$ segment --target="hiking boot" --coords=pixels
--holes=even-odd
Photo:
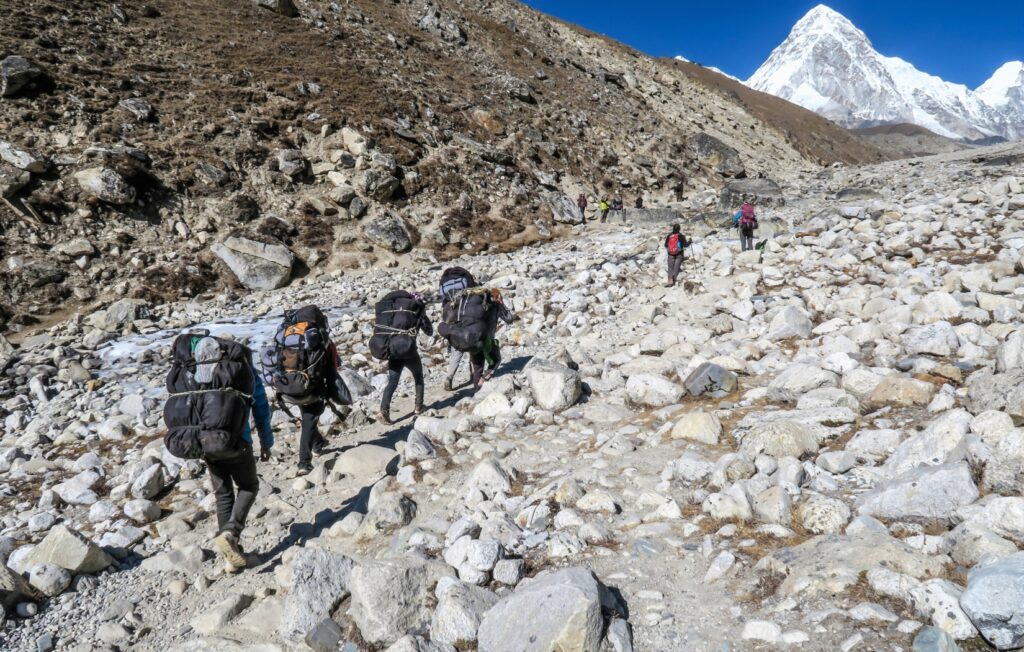
[[[449,392],[453,390],[453,379],[451,378],[446,378],[445,382],[444,383],[444,390]]]
[[[219,534],[213,541],[214,548],[224,557],[225,561],[229,563],[237,569],[244,569],[247,565],[247,560],[237,541],[237,537],[232,532],[224,531]]]
[[[316,455],[321,455],[327,447],[328,443],[326,438],[320,438],[312,444],[311,448],[311,452]]]
[[[247,553],[242,550],[243,556],[246,562],[245,566],[240,567],[225,559],[224,572],[227,574],[235,574],[239,573],[246,568],[251,568],[259,565],[260,561],[259,556],[255,554]]]
[[[311,463],[307,462],[305,463],[299,463],[296,473],[296,477],[299,477],[307,475],[313,471],[313,467]]]
[[[377,420],[385,425],[391,425],[392,423],[388,411],[380,410],[377,415]]]
[[[420,403],[415,406],[414,411],[415,415],[422,415],[426,410],[423,404],[421,403]]]

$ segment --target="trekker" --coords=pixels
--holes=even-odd
[[[644,208],[644,204],[643,197],[639,195],[638,195],[635,201],[635,208],[638,209],[642,209]]]
[[[385,424],[391,424],[390,411],[391,400],[399,382],[402,371],[408,369],[413,377],[415,388],[415,414],[422,414],[424,410],[424,381],[422,361],[419,354],[416,338],[419,331],[429,336],[433,335],[433,328],[425,309],[425,300],[422,294],[402,291],[394,291],[384,296],[375,306],[376,321],[373,335],[370,340],[370,351],[375,358],[388,362],[388,382],[383,393],[378,419]]]
[[[579,209],[584,222],[586,221],[586,210],[588,206],[588,201],[584,193],[580,193],[577,199],[577,205]]]
[[[470,355],[471,381],[476,388],[480,388],[484,383],[493,377],[502,359],[499,342],[496,337],[497,322],[495,321],[492,329],[485,338],[484,345],[478,353],[474,353]],[[496,312],[496,316],[507,324],[511,324],[515,320],[515,316],[507,307],[499,290],[490,289],[491,301]]]
[[[749,203],[744,203],[740,210],[740,216],[736,224],[740,232],[741,248],[742,251],[752,250],[754,247],[754,232],[758,227],[758,221],[757,221],[754,207]]]
[[[302,476],[312,472],[312,455],[321,453],[327,447],[327,441],[319,431],[319,418],[331,402],[344,406],[353,403],[350,394],[339,373],[340,360],[335,345],[331,340],[327,318],[318,306],[310,305],[298,309],[285,311],[283,320],[277,330],[273,341],[264,348],[261,354],[261,364],[265,380],[276,392],[279,404],[288,415],[294,418],[287,405],[298,406],[301,425],[297,475]],[[331,405],[332,410],[344,419],[342,414]]]
[[[624,207],[623,202],[620,196],[616,196],[613,201],[611,206],[611,210],[617,213],[621,220],[625,223],[624,211],[623,213]]]
[[[606,198],[602,198],[599,203],[600,223],[605,223],[609,209],[609,205]]]
[[[459,293],[470,288],[477,287],[477,283],[470,272],[461,267],[454,266],[446,269],[442,274],[439,286],[439,293],[442,299],[442,316],[445,315]],[[448,365],[444,389],[451,392],[454,388],[454,379],[465,353],[448,344]],[[581,194],[580,198],[586,203],[585,197]]]
[[[672,225],[672,232],[666,237],[664,245],[667,251],[667,286],[670,287],[675,285],[677,277],[680,272],[685,255],[685,249],[692,243],[681,233],[679,224]]]
[[[274,439],[271,424],[271,411],[263,385],[252,363],[252,354],[249,348],[226,337],[212,338],[207,331],[183,333],[175,339],[172,349],[172,363],[165,382],[169,396],[164,407],[164,420],[167,427],[164,443],[171,454],[184,459],[201,459],[206,463],[216,500],[217,532],[212,545],[225,558],[225,572],[236,573],[250,564],[250,559],[244,552],[239,541],[259,488],[249,416],[254,417],[260,441],[260,460],[270,460]]]
[[[498,318],[510,324],[515,318],[505,305],[498,290],[479,287],[472,287],[458,293],[451,301],[446,303],[443,314],[443,320],[438,329],[440,335],[445,338],[453,349],[470,354],[471,379],[474,386],[479,387],[492,376],[501,360],[500,349],[495,338]]]

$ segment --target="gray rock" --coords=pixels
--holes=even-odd
[[[403,221],[395,215],[389,214],[372,220],[363,226],[364,236],[373,244],[396,253],[406,253],[413,247],[411,237]]]
[[[143,122],[147,121],[153,116],[153,106],[145,99],[134,97],[124,99],[119,102],[119,106],[123,108],[134,116],[136,120]]]
[[[433,445],[427,437],[419,431],[414,429],[408,435],[405,448],[402,454],[403,458],[406,462],[410,462],[435,458],[437,454]]]
[[[74,574],[93,574],[105,569],[112,563],[112,559],[102,550],[83,535],[63,524],[59,524],[51,529],[46,536],[32,551],[27,561],[30,565],[39,564],[54,564]]]
[[[355,564],[349,557],[314,548],[302,548],[297,552],[293,561],[291,587],[286,599],[279,632],[282,638],[291,641],[302,641],[307,633],[330,615],[340,602],[350,594],[349,586]]]
[[[28,571],[28,579],[31,586],[47,597],[56,596],[65,591],[71,584],[72,576],[66,569],[51,563],[34,564]]]
[[[11,55],[0,61],[0,97],[13,97],[34,81],[45,76],[43,71],[37,66],[21,56]]]
[[[0,197],[10,198],[27,185],[31,180],[31,173],[18,169],[5,163],[0,163]]]
[[[286,246],[279,244],[267,244],[240,237],[229,237],[223,242],[213,246],[212,250],[229,268],[246,288],[253,290],[266,290],[275,289],[286,285],[291,275],[295,259],[293,254]]]
[[[819,448],[818,442],[811,430],[803,424],[796,421],[783,420],[765,422],[755,425],[744,433],[740,446],[752,459],[762,454],[778,458],[783,457],[799,458],[806,454],[816,453]]]
[[[34,600],[37,596],[35,589],[20,575],[9,567],[5,565],[0,565],[0,605],[9,610],[14,608],[16,604],[29,600]]]
[[[943,630],[933,626],[925,626],[919,631],[913,642],[912,652],[960,652],[960,648],[951,635]]]
[[[546,410],[557,412],[564,410],[573,405],[579,400],[581,393],[581,377],[579,372],[556,362],[534,357],[525,368],[525,372],[534,400],[539,407]]]
[[[977,568],[970,573],[967,588],[960,598],[960,605],[975,626],[989,642],[1001,650],[1016,649],[1024,646],[1024,552],[1019,552],[990,565]]]
[[[739,179],[729,182],[720,195],[720,204],[723,209],[733,211],[739,208],[744,203],[749,202],[761,207],[781,206],[785,203],[781,188],[777,183],[767,178],[756,178],[752,179]]]
[[[441,593],[431,621],[430,634],[432,640],[460,647],[472,646],[476,643],[478,630],[484,614],[498,602],[498,597],[489,590],[459,581],[455,581],[439,586]]]
[[[432,590],[442,576],[453,576],[453,570],[446,564],[406,557],[397,559],[364,562],[352,571],[350,581],[351,600],[348,612],[358,627],[361,635],[368,642],[379,645],[392,642],[407,634],[424,635],[428,632],[431,620],[433,600]]]
[[[858,513],[886,519],[950,519],[960,507],[973,503],[980,495],[973,481],[970,468],[966,462],[955,464],[922,467],[910,470],[887,483],[859,497],[856,502]]]
[[[343,637],[343,633],[340,626],[333,619],[325,619],[318,624],[305,635],[304,643],[315,652],[334,652],[338,647]]]
[[[17,168],[32,173],[42,173],[46,172],[49,166],[46,160],[27,151],[19,148],[4,140],[0,140],[0,159]]]
[[[134,202],[136,197],[136,189],[124,179],[119,173],[112,169],[103,167],[94,167],[85,169],[75,173],[74,177],[82,191],[100,200],[111,204],[120,205],[130,204]]]
[[[252,603],[252,596],[240,593],[236,593],[213,605],[202,609],[190,622],[192,629],[201,634],[212,634],[220,632],[237,616]]]
[[[555,195],[548,202],[551,208],[553,217],[555,222],[575,225],[583,223],[584,219],[583,213],[574,199],[563,195]]]
[[[767,390],[767,398],[772,401],[781,402],[796,402],[809,391],[825,387],[836,387],[839,383],[839,377],[834,373],[809,364],[797,363],[789,366],[769,383]]]
[[[125,502],[124,509],[124,513],[135,522],[139,524],[147,524],[159,519],[161,515],[161,509],[159,505],[152,501],[144,499],[136,499]]]
[[[692,372],[683,383],[686,393],[692,396],[708,395],[713,396],[724,396],[734,391],[738,385],[738,378],[736,374],[718,365],[711,363],[703,363]]]
[[[270,10],[287,17],[297,17],[300,13],[292,0],[255,0],[256,5]]]
[[[130,492],[133,497],[139,499],[151,499],[158,495],[164,488],[164,474],[163,467],[160,463],[155,463],[146,468],[135,480],[131,485]]]
[[[196,575],[203,571],[204,552],[198,545],[190,545],[183,548],[171,550],[167,552],[154,555],[142,561],[141,568],[148,571],[159,572],[169,572],[182,573],[188,575]]]
[[[522,581],[513,593],[504,598],[485,614],[478,633],[479,649],[483,652],[521,652],[525,650],[572,650],[582,652],[598,652],[604,633],[603,607],[608,611],[615,611],[615,604],[607,590],[588,569],[580,568],[568,568],[555,571],[545,571],[530,579]]]
[[[694,153],[698,162],[702,165],[725,177],[744,177],[746,172],[738,151],[715,138],[703,132],[699,132],[690,136],[687,140],[688,144]]]

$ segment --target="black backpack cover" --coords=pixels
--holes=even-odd
[[[375,322],[374,333],[370,339],[369,346],[372,355],[379,360],[397,360],[408,359],[416,354],[416,338],[424,308],[423,304],[406,291],[394,291],[384,296],[375,306]]]
[[[471,288],[460,293],[445,306],[442,323],[438,327],[439,334],[447,339],[450,345],[458,351],[474,353],[482,351],[486,340],[497,329],[498,307],[492,300],[490,290],[483,288]]]
[[[198,342],[210,336],[200,333],[183,333],[174,340],[171,366],[165,383],[169,396],[164,407],[164,420],[168,430],[164,439],[166,447],[175,456],[186,459],[204,459],[216,461],[236,458],[244,448],[242,434],[248,418],[254,382],[250,349],[237,342],[215,338],[221,349],[210,383],[200,383],[195,380],[196,364],[193,353]]]
[[[477,284],[472,274],[462,267],[455,266],[445,269],[442,274],[439,286],[439,291],[442,297],[445,302],[453,300],[459,292],[476,286]]]

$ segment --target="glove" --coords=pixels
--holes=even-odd
[[[265,448],[261,448],[260,455],[260,459],[262,462],[266,462],[270,460],[272,456],[271,448],[267,448],[263,447]]]

